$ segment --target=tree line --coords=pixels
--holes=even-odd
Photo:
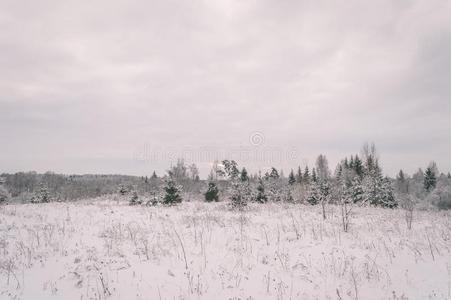
[[[346,210],[355,205],[371,205],[389,208],[401,207],[433,206],[443,209],[451,209],[451,175],[439,173],[437,165],[433,162],[424,170],[420,169],[410,177],[401,169],[395,179],[384,176],[375,145],[365,144],[360,153],[343,158],[332,173],[326,156],[322,154],[317,157],[314,166],[298,166],[292,169],[287,176],[273,167],[263,172],[249,174],[245,167],[241,167],[233,160],[215,161],[207,180],[201,180],[196,164],[187,165],[181,158],[161,177],[154,172],[151,176],[140,177],[119,175],[63,175],[51,173],[39,174],[34,172],[10,174],[2,174],[0,182],[0,202],[11,200],[22,202],[30,202],[71,201],[83,198],[90,198],[117,193],[122,196],[129,197],[130,204],[135,205],[141,204],[154,205],[160,204],[171,205],[181,202],[201,198],[208,202],[229,201],[232,207],[242,209],[249,203],[281,202],[302,203],[322,206],[323,218],[326,218],[326,205],[331,204],[339,204]]]

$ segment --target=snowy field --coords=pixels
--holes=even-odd
[[[447,212],[415,212],[412,231],[407,229],[403,211],[377,208],[358,208],[354,210],[349,232],[343,233],[340,221],[339,207],[328,206],[328,220],[322,221],[321,206],[288,205],[276,204],[252,205],[243,212],[230,211],[225,203],[184,203],[175,207],[158,207],[128,206],[126,201],[100,199],[69,204],[63,203],[0,206],[0,299],[256,299],[451,299],[451,214]]]

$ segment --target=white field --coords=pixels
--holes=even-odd
[[[244,213],[230,211],[226,204],[184,203],[176,207],[129,207],[126,202],[101,199],[70,204],[58,203],[31,205],[11,205],[0,207],[0,299],[265,299],[451,299],[451,214],[447,212],[415,212],[412,230],[407,230],[403,210],[371,208],[355,208],[349,233],[344,233],[340,225],[339,208],[330,206],[328,210],[329,219],[322,221],[321,208],[301,205],[251,205]]]

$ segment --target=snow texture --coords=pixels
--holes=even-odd
[[[339,206],[327,206],[328,219],[323,220],[320,206],[277,204],[250,204],[242,211],[232,211],[226,203],[212,203],[192,202],[170,207],[129,206],[127,200],[116,197],[107,197],[74,203],[55,203],[0,206],[0,299],[250,299],[451,299],[450,212],[415,212],[412,230],[407,229],[403,209],[354,208],[349,233],[342,232]]]

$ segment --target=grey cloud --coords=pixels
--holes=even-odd
[[[133,151],[145,144],[163,148],[215,147],[225,150],[248,144],[249,135],[256,130],[265,134],[265,145],[299,150],[299,162],[280,162],[280,167],[289,168],[295,163],[312,162],[318,153],[329,155],[332,167],[342,156],[358,152],[363,141],[374,140],[379,147],[386,172],[392,174],[400,167],[410,172],[434,158],[442,170],[451,170],[451,161],[445,151],[451,149],[450,126],[450,60],[451,4],[447,0],[421,1],[334,2],[324,1],[98,1],[94,3],[75,1],[4,1],[0,4],[0,83],[1,138],[9,142],[0,151],[0,162],[5,171],[54,169],[63,172],[105,172],[146,174],[157,168],[161,173],[171,161],[162,161],[157,164],[141,164],[133,159]],[[249,162],[253,168],[266,167],[263,163]],[[209,165],[205,163],[200,167],[205,175]]]

